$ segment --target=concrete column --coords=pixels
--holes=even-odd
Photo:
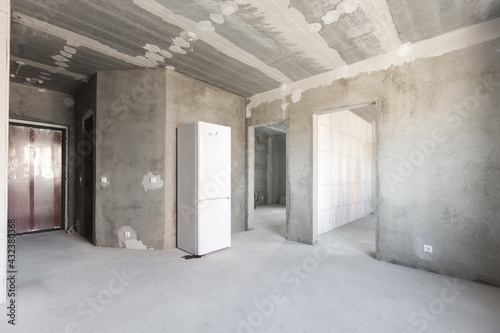
[[[268,144],[267,165],[267,177],[266,175],[267,183],[267,204],[271,204],[273,201],[273,150],[274,152],[273,138],[269,136],[268,140]]]
[[[253,126],[248,126],[247,129],[247,179],[247,195],[247,213],[246,230],[254,230],[254,219],[253,221],[254,213],[254,179],[255,157],[255,135]]]
[[[1,0],[0,3],[0,152],[2,163],[0,163],[0,259],[0,303],[5,303],[6,299],[6,271],[7,228],[7,210],[8,204],[7,200],[8,190],[7,165],[8,157],[8,130],[9,108],[9,68],[10,46],[10,0]]]
[[[376,123],[372,123],[372,176],[372,212],[377,215],[377,185],[378,187],[377,178],[377,154],[376,156],[377,146],[376,131],[377,125]]]
[[[318,232],[318,194],[319,190],[318,179],[318,173],[319,168],[318,163],[318,157],[319,153],[318,148],[318,137],[319,123],[318,115],[314,114],[312,116],[312,134],[313,138],[312,147],[312,163],[313,177],[312,186],[312,233],[310,243],[314,244],[317,240]],[[288,150],[288,144],[287,146],[287,152]]]
[[[278,152],[279,138],[275,138],[274,143],[272,149],[272,190],[270,194],[268,195],[272,198],[271,202],[277,204],[279,203],[278,190],[278,184],[280,175],[279,172],[279,154]]]

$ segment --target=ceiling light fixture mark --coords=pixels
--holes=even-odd
[[[191,46],[189,41],[188,40],[181,37],[177,37],[173,39],[174,46],[175,45],[176,45],[182,48],[189,48]]]
[[[76,54],[76,49],[73,48],[69,46],[64,46],[63,48],[65,52],[69,53],[70,54]]]
[[[156,53],[150,52],[146,52],[146,58],[158,61],[159,62],[163,62],[165,59],[166,58]]]
[[[398,50],[398,54],[400,57],[404,57],[408,55],[410,53],[411,47],[411,43],[407,42],[409,43],[406,43],[402,44]]]
[[[148,44],[144,44],[146,45],[142,47],[148,51],[156,53],[160,52],[161,50],[158,46],[150,44],[146,43]]]
[[[187,32],[186,35],[188,43],[189,41],[190,46],[190,50],[192,51],[194,50],[193,47],[193,43],[196,37],[196,34],[193,32]]]
[[[230,16],[237,12],[239,8],[237,3],[234,1],[227,1],[223,3],[222,3],[220,7],[220,9],[221,13],[225,16]]]
[[[345,0],[338,4],[337,9],[340,15],[344,14],[350,14],[356,11],[359,7],[359,1],[357,0]]]
[[[77,47],[81,46],[81,43],[79,41],[75,40],[67,40],[67,45],[70,46]],[[76,54],[76,49],[75,52]]]
[[[313,23],[309,25],[308,28],[310,32],[318,33],[322,29],[322,25],[319,23]]]
[[[211,21],[199,21],[197,25],[197,29],[198,29],[201,31],[207,32],[211,32],[215,31],[215,27],[213,25],[212,27]]]
[[[136,59],[140,61],[143,65],[144,66],[152,67],[156,67],[158,64],[158,62],[157,61],[153,59],[147,58],[144,56],[137,56]]]
[[[169,48],[169,50],[175,53],[182,54],[187,54],[187,52],[183,49],[177,45],[171,45]]]
[[[63,57],[70,59],[72,58],[72,54],[69,53],[65,51],[61,50],[60,53]]]
[[[57,65],[57,62],[67,62],[70,60],[66,58],[61,55],[54,55],[56,56],[52,56],[52,60],[53,58],[56,62]]]
[[[217,24],[221,25],[225,23],[225,21],[223,15],[219,13],[211,13],[209,16],[210,20]]]
[[[166,58],[172,58],[173,56],[174,55],[170,52],[166,50],[163,49],[158,52]]]
[[[321,18],[323,22],[325,25],[329,25],[335,22],[337,22],[340,16],[339,12],[335,10],[330,10],[332,11],[329,11]]]

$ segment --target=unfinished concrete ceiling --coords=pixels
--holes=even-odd
[[[23,82],[27,76],[37,86],[36,80],[43,81],[44,88],[62,92],[75,93],[84,85],[88,78],[98,71],[139,68],[170,68],[239,95],[247,97],[287,84],[367,59],[399,48],[402,43],[412,43],[461,28],[486,21],[500,16],[500,0],[417,0],[239,0],[233,1],[199,0],[182,1],[174,0],[54,0],[50,1],[28,0],[12,0],[11,74],[18,73],[13,82]],[[191,48],[186,32],[196,33]],[[20,69],[16,62],[25,63]]]

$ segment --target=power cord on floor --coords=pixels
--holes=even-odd
[[[68,229],[67,232],[67,233],[71,235],[75,233],[76,229],[76,225],[74,225]]]

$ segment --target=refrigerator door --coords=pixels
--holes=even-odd
[[[198,167],[198,202],[209,199],[226,198],[231,197],[231,128],[229,127],[201,122],[198,122],[197,136],[198,150],[198,159],[197,163]]]
[[[198,208],[197,212],[198,222],[198,232],[197,255],[203,255],[207,253],[226,248],[231,246],[231,202],[230,198],[223,198],[198,202]]]

